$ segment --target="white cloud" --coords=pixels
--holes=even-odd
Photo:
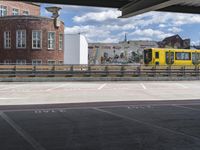
[[[150,29],[145,29],[143,30],[139,29],[131,33],[131,35],[137,35],[147,37],[151,37],[155,39],[160,40],[166,37],[173,35],[172,33],[164,33],[163,31]]]
[[[104,21],[112,19],[114,19],[118,18],[121,14],[121,12],[116,10],[110,9],[112,10],[108,10],[99,12],[93,12],[87,13],[84,15],[80,16],[76,16],[72,19],[76,22],[80,23],[90,21],[98,21],[96,22]]]
[[[169,28],[168,31],[175,33],[181,32],[183,30],[181,28],[175,27],[171,27],[173,28]]]
[[[194,24],[200,24],[200,15],[188,14],[171,13],[161,12],[151,12],[125,19],[118,18],[121,14],[119,10],[114,9],[104,8],[97,8],[74,6],[69,6],[65,5],[61,6],[63,9],[61,12],[65,14],[70,14],[70,18],[72,15],[73,17],[65,20],[69,22],[71,27],[65,27],[65,33],[85,33],[89,41],[100,42],[115,42],[120,41],[124,39],[124,32],[128,33],[128,40],[161,40],[168,36],[179,33],[183,34],[184,30],[182,28],[183,25]],[[60,18],[63,20],[65,19]],[[191,37],[186,37],[189,38]]]

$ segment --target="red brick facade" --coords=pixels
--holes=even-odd
[[[58,28],[54,26],[54,19],[32,16],[8,16],[6,17],[0,17],[0,63],[4,63],[6,61],[4,60],[9,60],[13,63],[16,63],[17,60],[26,60],[26,63],[31,64],[33,59],[41,60],[44,64],[48,63],[48,60],[53,60],[57,63],[64,60],[64,54],[63,50],[59,50],[59,34],[63,34],[64,32],[64,25],[63,21]],[[26,47],[25,49],[21,48],[21,49],[16,47],[16,31],[19,30],[25,30],[26,32]],[[32,48],[32,31],[34,31],[35,30],[40,30],[42,34],[42,36],[41,34],[42,39],[41,41],[42,45],[41,49],[36,49]],[[51,32],[55,32],[56,39],[55,37],[55,49],[48,49],[48,32]],[[5,31],[9,31],[11,34],[11,48],[4,48],[4,44],[5,40],[4,33]]]
[[[40,6],[38,4],[25,2],[9,1],[0,1],[0,5],[8,7],[7,8],[7,16],[9,16],[13,15],[13,9],[18,9],[19,11],[19,15],[23,15],[24,10],[25,11],[28,11],[29,13],[29,15],[38,16],[40,16]]]

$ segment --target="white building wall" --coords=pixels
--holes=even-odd
[[[64,64],[73,64],[77,65],[82,64],[88,64],[88,45],[87,41],[85,37],[79,34],[65,34],[64,43]]]
[[[80,64],[82,64],[87,65],[88,63],[88,43],[85,37],[86,36],[80,35]]]

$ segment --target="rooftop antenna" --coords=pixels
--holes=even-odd
[[[127,42],[127,33],[125,33],[125,37],[124,42]]]

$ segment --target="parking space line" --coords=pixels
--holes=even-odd
[[[154,128],[162,130],[173,133],[174,134],[175,134],[188,137],[192,138],[192,139],[200,141],[200,138],[190,135],[186,134],[182,132],[176,131],[163,127],[150,123],[146,122],[136,119],[123,115],[118,114],[110,111],[104,110],[100,108],[93,108],[94,110],[104,113],[117,117],[127,120],[139,123],[140,124],[141,124]]]
[[[142,83],[139,84],[141,85],[143,89],[147,89],[145,85]]]
[[[12,128],[27,141],[35,150],[45,150],[45,148],[44,148],[32,137],[24,130],[19,126],[10,118],[4,113],[2,112],[0,112],[0,115]]]
[[[178,83],[176,83],[176,85],[185,89],[189,88],[188,87],[182,84]]]
[[[19,100],[24,99],[28,99],[23,97],[21,98],[17,98],[19,97],[13,98],[9,97],[11,98],[7,97],[0,97],[0,100],[16,100],[21,99]]]
[[[0,91],[7,90],[15,89],[22,86],[26,85],[27,84],[23,84],[21,85],[17,85],[13,87],[13,85],[11,85],[11,87],[4,88],[0,89]]]
[[[106,84],[102,84],[98,89],[99,90],[101,90],[108,84],[104,83]]]
[[[59,85],[55,87],[47,89],[48,90],[44,90],[47,92],[55,90],[64,86],[68,84],[61,84],[63,85]]]

